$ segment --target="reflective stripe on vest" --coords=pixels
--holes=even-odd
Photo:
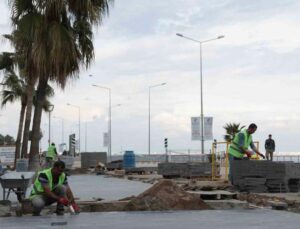
[[[51,145],[48,147],[48,148],[47,152],[46,157],[49,157],[53,159],[56,157],[55,150],[55,146]]]
[[[46,169],[40,172],[39,173],[34,183],[33,188],[31,192],[31,196],[39,194],[44,193],[44,189],[40,181],[39,180],[39,175],[42,173],[46,174],[46,175],[48,179],[48,185],[51,191],[53,191],[54,190],[56,186],[61,185],[63,185],[63,184],[65,180],[65,173],[62,173],[59,177],[58,183],[54,187],[53,184],[53,179],[52,175],[51,168],[47,169]]]
[[[242,133],[243,133],[244,137],[244,143],[242,148],[245,150],[247,150],[250,145],[252,141],[252,136],[246,132],[248,131],[246,129],[238,134],[235,135],[234,139],[229,148],[229,154],[237,158],[241,158],[245,155],[244,154],[240,149],[239,142],[240,139],[239,134]]]

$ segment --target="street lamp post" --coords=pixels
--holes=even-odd
[[[112,157],[111,154],[111,133],[112,135],[111,130],[111,88],[106,87],[94,84],[92,86],[103,89],[107,90],[109,94],[109,110],[108,114],[109,118],[108,123],[108,133],[109,137],[108,154],[111,162]]]
[[[48,106],[49,118],[49,133],[48,144],[50,147],[51,143],[51,112],[53,111],[54,107],[54,105],[53,104],[49,104]]]
[[[204,154],[204,123],[203,106],[203,94],[202,77],[202,44],[205,43],[216,40],[224,38],[224,35],[219,36],[215,38],[201,41],[188,37],[185,36],[179,33],[176,33],[177,36],[196,42],[200,45],[200,104],[201,110],[200,114],[201,126],[201,153]]]
[[[56,116],[53,116],[53,118],[60,119],[61,121],[61,132],[62,130],[61,135],[61,143],[64,143],[64,119]]]
[[[85,121],[85,152],[87,152],[87,121]]]
[[[78,131],[79,129],[78,133],[79,131],[78,141],[79,155],[81,151],[81,145],[80,140],[81,142],[81,134],[80,130],[81,132],[80,123],[80,106],[75,105],[68,103],[66,104],[69,106],[70,106],[74,107],[78,109],[78,115],[79,113],[78,119],[79,117],[78,123],[79,127]]]
[[[148,155],[150,155],[151,151],[151,120],[150,122],[151,118],[151,90],[152,88],[162,86],[167,84],[165,83],[160,83],[162,84],[158,84],[150,86],[149,86],[148,105]]]

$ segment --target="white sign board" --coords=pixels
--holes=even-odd
[[[198,117],[191,117],[191,127],[192,141],[199,140],[201,140],[201,135],[200,131],[201,133],[200,126],[200,118]]]
[[[59,147],[59,152],[62,153],[64,153],[62,152],[66,150],[66,143],[63,143],[59,144],[59,145],[58,149]]]
[[[7,147],[3,146],[3,148],[1,145],[0,150],[0,160],[2,164],[7,165],[12,165],[14,164],[15,152],[15,147],[13,146]]]
[[[105,132],[103,134],[103,145],[104,147],[108,147],[109,143],[108,144],[109,140],[108,134],[109,133]]]
[[[213,117],[204,117],[204,139],[207,140],[213,140]]]
[[[192,141],[196,141],[195,140],[199,141],[202,139],[201,130],[201,121],[200,117],[191,117],[191,125],[192,137]],[[213,140],[213,130],[212,132],[213,124],[213,117],[204,117],[204,130],[203,128],[204,136],[204,140]]]

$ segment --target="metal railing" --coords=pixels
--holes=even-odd
[[[292,161],[296,163],[300,163],[300,155],[274,155],[273,157],[273,161]]]

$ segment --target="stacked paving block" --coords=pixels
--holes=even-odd
[[[284,179],[285,178],[280,179],[280,178],[276,179],[267,179],[266,184],[266,186],[268,190],[268,192],[273,193],[283,193],[288,192],[288,188]]]
[[[243,179],[240,179],[238,184],[240,189],[240,191],[245,191],[258,193],[262,193],[267,192],[268,188],[267,190],[266,182],[266,178],[251,177],[247,177]]]
[[[107,156],[106,152],[85,152],[80,154],[81,156],[81,168],[93,168],[97,166],[99,162],[103,163],[104,165],[107,161]]]
[[[158,166],[158,174],[162,175],[165,178],[173,178],[182,177],[182,173],[183,175],[187,169],[188,168],[187,163],[171,163],[165,162],[167,163],[159,163]]]
[[[212,167],[211,163],[207,162],[199,162],[181,163],[177,163],[167,162],[165,163],[159,163],[158,166],[158,174],[159,174],[166,178],[171,178],[180,177],[187,178],[200,177],[211,176]]]
[[[205,176],[211,176],[211,172],[212,168],[211,163],[205,162],[201,163],[203,162],[196,163],[195,161],[194,163],[190,162],[192,163],[187,163],[187,169],[182,172],[184,173],[180,175],[185,178],[189,178]]]
[[[274,193],[279,192],[298,192],[300,187],[299,188],[300,180],[300,164],[291,162],[279,162],[265,161],[243,160],[234,161],[231,169],[232,173],[233,183],[238,189],[242,191],[262,193],[263,192],[270,192]]]

